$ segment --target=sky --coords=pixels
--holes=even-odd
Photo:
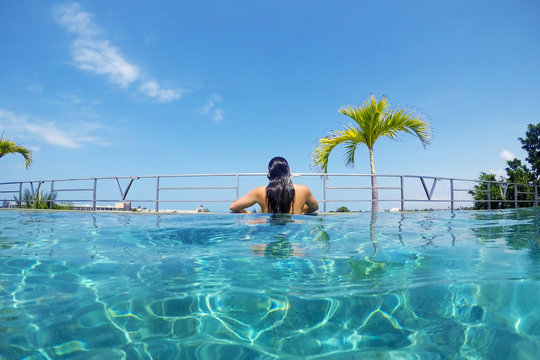
[[[33,150],[33,165],[26,170],[22,156],[11,155],[0,158],[0,182],[7,181],[93,177],[204,173],[266,172],[268,161],[276,155],[287,158],[294,173],[312,172],[310,156],[317,140],[350,121],[337,111],[341,106],[362,104],[369,95],[388,96],[392,107],[411,106],[430,122],[433,133],[432,144],[424,149],[419,140],[406,134],[396,141],[381,137],[375,147],[375,168],[378,174],[407,174],[476,179],[481,171],[503,174],[507,159],[527,157],[517,138],[524,136],[528,124],[540,122],[540,3],[536,1],[279,1],[101,1],[47,2],[0,1],[0,129],[4,137]],[[330,155],[329,173],[370,173],[368,149],[358,147],[354,169],[345,166],[340,146]]]

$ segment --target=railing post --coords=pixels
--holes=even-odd
[[[516,210],[518,207],[518,187],[516,183],[514,183],[514,203]]]
[[[51,198],[54,191],[54,181],[55,180],[51,181],[51,188],[50,192]],[[52,209],[53,207],[54,201],[52,200],[50,200],[48,206],[49,204],[49,208]]]
[[[155,204],[155,208],[156,214],[159,210],[159,181],[160,177],[158,175],[156,178],[156,187]]]
[[[326,174],[324,175],[323,176],[323,212],[326,213],[327,211],[326,193],[326,182],[327,178]]]
[[[93,187],[93,211],[96,211],[97,205],[96,195],[97,183],[97,178],[94,178]]]
[[[507,208],[507,197],[508,183],[505,183],[504,190],[501,187],[501,183],[498,183],[499,189],[502,200],[501,202],[502,208]]]
[[[400,176],[400,180],[401,190],[400,189],[401,195],[401,202],[400,211],[404,211],[404,177],[402,176]]]
[[[21,181],[19,184],[19,196],[20,208],[22,208],[22,188],[23,184]]]
[[[535,185],[535,206],[538,206],[538,195],[539,197],[538,190],[538,185]]]
[[[236,200],[239,199],[239,174],[236,174]]]
[[[453,213],[454,209],[454,179],[450,179],[450,187],[451,205],[451,210]]]
[[[487,184],[487,198],[488,210],[491,210],[491,196],[490,187],[491,183],[489,181]]]

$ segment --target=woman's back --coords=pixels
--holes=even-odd
[[[295,193],[294,200],[293,204],[292,204],[290,213],[297,214],[301,214],[307,212],[315,212],[318,208],[318,203],[315,207],[316,201],[307,186],[294,184]],[[262,212],[266,213],[273,212],[268,210],[268,201],[264,198],[263,204],[265,205],[261,207]],[[264,187],[265,191],[266,194],[266,187]],[[311,207],[307,204],[310,203]],[[312,211],[307,211],[310,209]]]
[[[303,185],[297,185],[292,183],[291,174],[287,161],[281,157],[275,157],[269,163],[267,176],[269,180],[268,186],[264,187],[257,187],[244,196],[231,204],[230,209],[233,212],[245,212],[246,208],[258,203],[263,213],[290,213],[299,214],[316,211],[318,207],[317,201],[309,189]]]
[[[293,203],[289,213],[297,214],[310,213],[318,210],[318,203],[307,186],[294,184],[295,194]],[[266,196],[266,186],[262,186],[254,189],[244,197],[234,202],[230,207],[231,211],[235,212],[239,210],[244,209],[257,203],[260,207],[263,213],[271,213]]]

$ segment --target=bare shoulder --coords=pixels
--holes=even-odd
[[[304,194],[308,194],[310,193],[310,189],[306,186],[304,185],[294,184],[295,191],[300,194],[300,193]]]
[[[252,193],[258,197],[265,197],[266,195],[266,187],[264,186],[259,186],[261,187],[257,187],[252,190],[251,189],[251,194]]]

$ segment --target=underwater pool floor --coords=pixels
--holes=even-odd
[[[538,359],[540,347],[540,208],[498,211],[379,213],[375,219],[368,213],[334,216],[296,216],[287,218],[264,215],[149,215],[55,212],[0,211],[0,359],[426,359]]]

